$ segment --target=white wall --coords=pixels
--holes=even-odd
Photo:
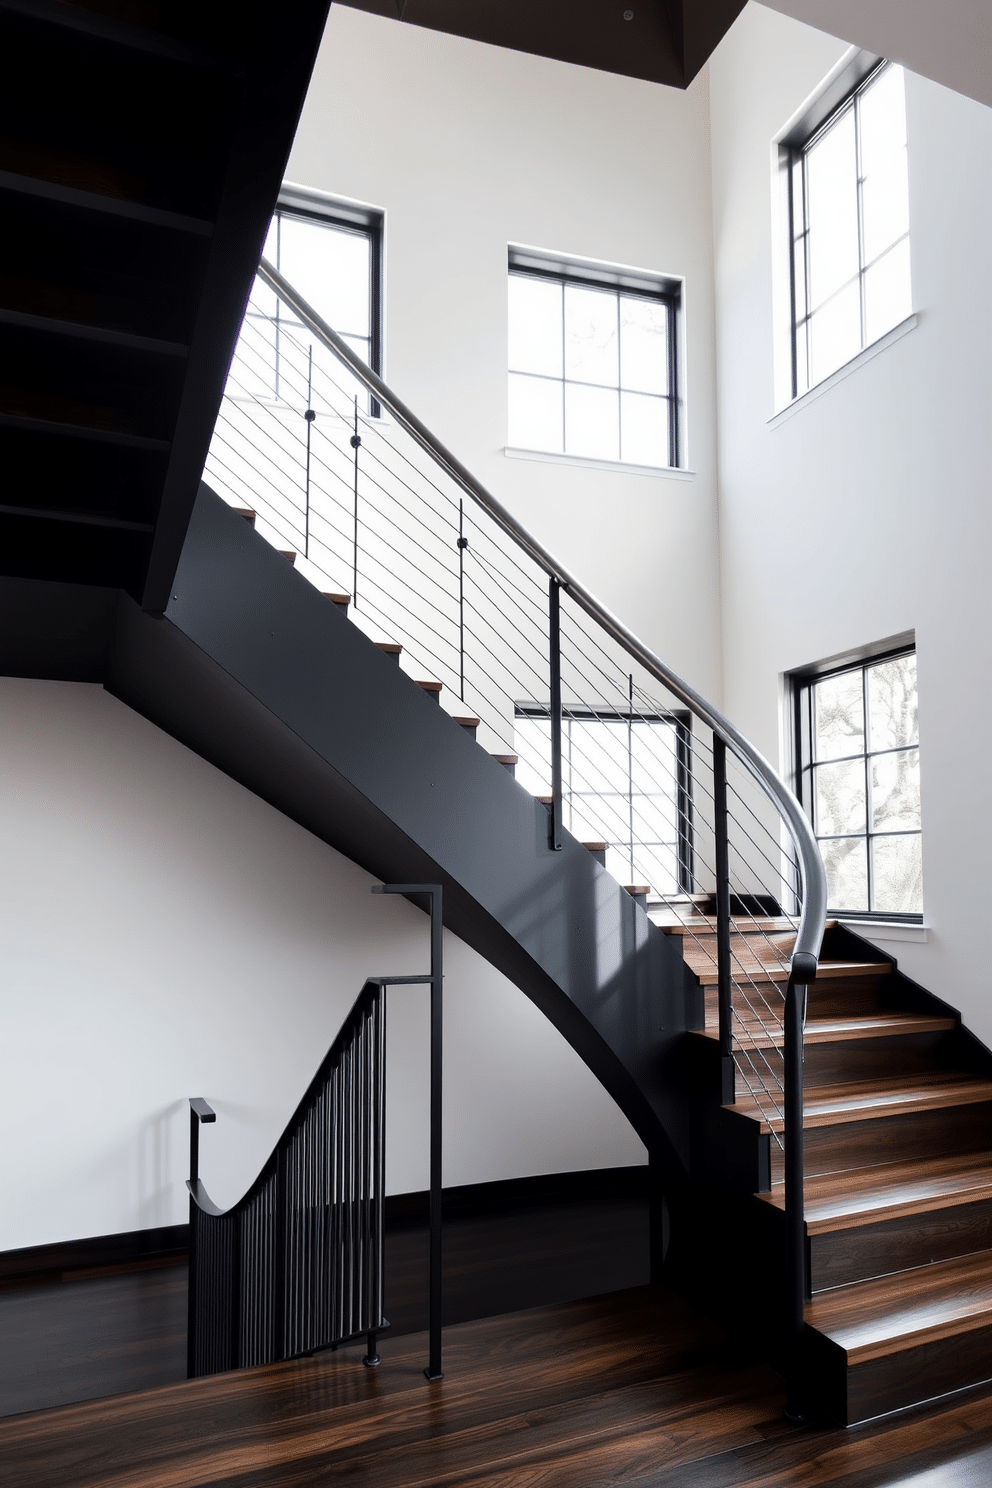
[[[987,0],[941,0],[938,6],[931,0],[770,0],[771,7],[811,26],[909,66],[921,74],[987,104],[992,104],[992,31]]]
[[[737,21],[710,62],[726,706],[730,715],[773,759],[780,757],[780,677],[785,671],[915,627],[918,643],[927,943],[892,946],[904,969],[956,1005],[980,1037],[992,1043],[989,966],[982,939],[990,881],[987,844],[992,826],[986,762],[992,703],[983,679],[989,642],[988,568],[992,458],[988,429],[992,390],[992,213],[987,186],[992,170],[992,111],[913,74],[907,76],[911,233],[916,329],[773,428],[771,140],[843,53],[842,43],[755,4]]]
[[[385,327],[387,380],[465,464],[595,592],[668,660],[711,697],[719,688],[712,272],[706,79],[697,80],[688,93],[465,41],[334,5],[286,175],[293,183],[381,206],[386,214]],[[506,251],[510,241],[685,276],[689,465],[697,473],[691,481],[506,459]]]
[[[186,1218],[189,1095],[204,1095],[217,1109],[218,1123],[202,1131],[201,1174],[218,1203],[233,1202],[257,1173],[368,974],[424,970],[428,956],[427,919],[403,900],[370,895],[371,877],[95,686],[0,679],[0,971],[4,1035],[0,1051],[0,1250],[179,1222]],[[445,1183],[454,1184],[645,1161],[644,1149],[603,1088],[527,999],[453,935],[446,935]],[[427,1002],[424,988],[389,993],[387,1183],[390,1193],[427,1187]]]

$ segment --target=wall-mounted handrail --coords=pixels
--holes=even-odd
[[[791,979],[803,986],[815,978],[827,911],[826,878],[811,826],[794,793],[785,785],[771,765],[721,712],[674,672],[556,560],[471,473],[274,268],[264,257],[258,269],[259,276],[390,415],[475,504],[482,508],[525,554],[559,585],[603,631],[732,749],[785,822],[797,854],[801,888],[799,921],[791,959]]]

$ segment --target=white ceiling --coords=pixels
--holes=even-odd
[[[858,46],[900,62],[915,71],[992,107],[992,0],[762,0],[769,7]]]

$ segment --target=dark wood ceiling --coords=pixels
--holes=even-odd
[[[482,42],[677,87],[688,86],[744,6],[747,0],[340,0],[354,8]]]

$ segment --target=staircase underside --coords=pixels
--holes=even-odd
[[[340,0],[344,4],[382,16],[482,42],[659,83],[684,88],[692,81],[740,12],[747,0],[633,0],[608,4],[601,0],[464,0]]]
[[[549,849],[547,811],[387,656],[214,494],[202,486],[165,615],[147,615],[124,593],[82,586],[0,579],[0,671],[12,675],[101,682],[117,697],[381,880],[443,884],[444,922],[534,999],[614,1096],[664,1173],[677,1180],[688,1171],[689,1131],[676,1051],[699,996],[674,940],[652,927],[643,909],[567,833],[563,852]]]

